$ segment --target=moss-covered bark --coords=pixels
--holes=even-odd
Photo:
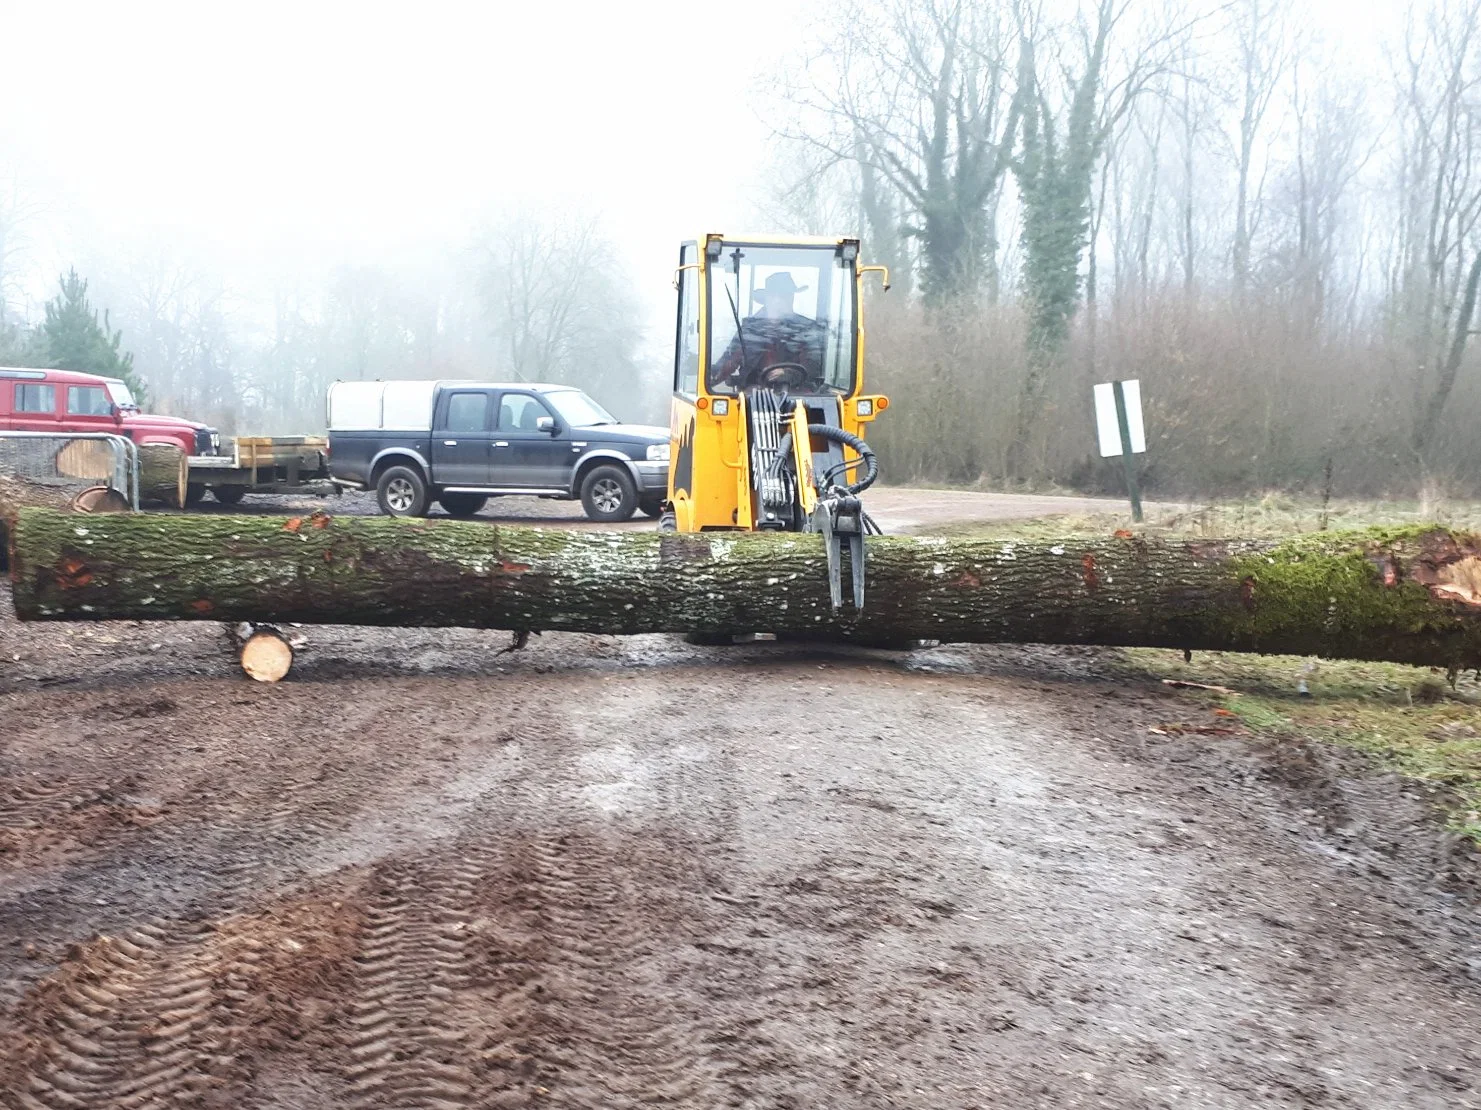
[[[23,619],[180,619],[568,630],[610,633],[760,631],[858,638],[1125,645],[1309,654],[1469,668],[1481,665],[1481,538],[1441,530],[1325,535],[1281,543],[1163,542],[1134,538],[1036,543],[899,537],[871,538],[868,600],[863,613],[830,609],[821,539],[814,536],[565,531],[444,521],[350,518],[189,517],[134,515],[84,517],[24,508],[15,527],[13,573],[16,610]]]

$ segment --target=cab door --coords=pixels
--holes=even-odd
[[[501,396],[493,454],[496,481],[499,486],[546,490],[567,490],[570,485],[575,458],[579,452],[563,424],[536,393],[524,391],[505,391]],[[553,422],[551,431],[538,427],[542,417]]]
[[[440,486],[485,487],[491,485],[492,404],[493,394],[489,390],[467,389],[449,389],[439,396],[431,442],[433,483]]]
[[[113,405],[104,385],[67,384],[65,404],[66,421],[68,429],[93,433],[118,433],[120,429]]]

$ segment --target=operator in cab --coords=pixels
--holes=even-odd
[[[790,272],[780,271],[769,275],[753,297],[760,305],[760,311],[741,322],[739,332],[710,368],[708,388],[726,390],[745,389],[759,384],[795,387],[822,380],[827,334],[826,325],[794,311],[796,293],[807,291],[808,285],[797,286]]]

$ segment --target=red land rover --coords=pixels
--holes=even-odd
[[[176,444],[189,455],[216,455],[221,447],[216,429],[179,418],[141,413],[124,381],[67,370],[0,367],[0,430],[48,432],[104,432],[126,436],[138,444]]]

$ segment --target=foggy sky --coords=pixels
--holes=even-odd
[[[358,5],[299,4],[67,6],[0,0],[0,47],[7,111],[0,115],[0,156],[8,151],[44,207],[29,262],[32,319],[62,267],[122,250],[202,259],[242,290],[298,275],[312,280],[337,263],[386,261],[459,249],[478,220],[508,204],[530,202],[598,211],[654,314],[648,326],[662,336],[669,310],[668,280],[679,240],[754,224],[766,157],[766,76],[791,48],[818,9],[788,4],[599,3]],[[1369,16],[1343,0],[1312,0],[1315,22],[1343,42],[1355,68],[1379,70],[1378,29],[1394,26],[1397,4]]]

